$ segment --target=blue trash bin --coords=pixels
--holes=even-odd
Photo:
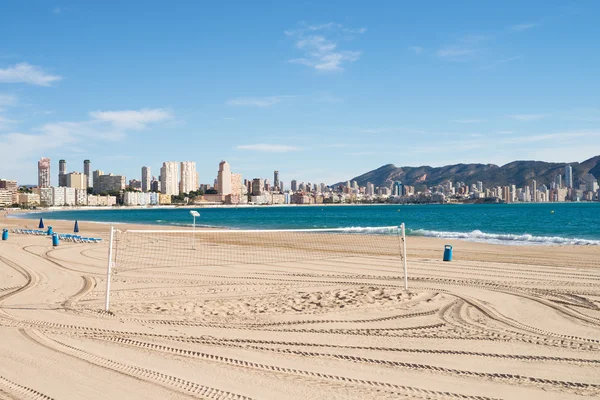
[[[8,240],[8,231],[7,229],[3,229],[2,235],[2,239],[3,241]]]
[[[444,261],[448,262],[452,260],[452,255],[453,249],[451,245],[445,245],[444,251],[443,260]]]
[[[59,245],[59,239],[58,234],[54,233],[53,235],[52,233],[52,245],[55,247]]]
[[[49,226],[47,230],[47,235],[51,236],[52,234],[53,236],[53,230],[52,226]]]

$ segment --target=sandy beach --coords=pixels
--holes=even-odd
[[[168,399],[191,398],[228,399],[579,399],[600,397],[600,246],[511,246],[408,237],[409,291],[404,290],[401,264],[368,255],[317,258],[293,256],[295,248],[281,260],[232,263],[208,262],[194,267],[184,260],[167,267],[140,263],[140,268],[114,268],[111,296],[111,313],[104,312],[108,243],[62,243],[54,249],[48,237],[10,233],[9,240],[0,242],[0,399]],[[78,225],[85,236],[108,238],[109,225],[82,222]],[[1,217],[1,228],[37,227],[37,221]],[[239,245],[215,240],[209,243],[216,256]],[[44,221],[57,232],[72,233],[72,222]],[[448,264],[441,261],[444,244],[454,245],[454,260]],[[118,224],[118,230],[150,227]],[[138,254],[140,260],[153,254]]]

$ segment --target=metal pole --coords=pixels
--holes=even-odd
[[[192,249],[195,250],[195,218],[196,218],[194,214],[193,219],[193,244]]]
[[[114,228],[115,227],[111,226],[110,231],[109,247],[108,260],[107,270],[106,287],[105,310],[105,311],[109,313],[110,288],[111,280],[111,273],[113,262],[113,248]]]
[[[405,290],[408,291],[408,287],[407,266],[407,261],[406,246],[405,225],[404,223],[401,224],[402,246],[403,256],[404,278],[404,282]]]

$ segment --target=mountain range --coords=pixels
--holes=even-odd
[[[460,181],[470,185],[479,181],[483,182],[485,187],[503,186],[515,184],[520,187],[530,184],[532,180],[536,180],[539,185],[544,184],[549,185],[556,175],[562,175],[564,183],[565,167],[571,164],[574,182],[591,172],[596,178],[600,177],[600,154],[582,162],[560,163],[555,163],[539,161],[514,161],[502,166],[491,164],[458,164],[439,167],[424,166],[414,167],[397,167],[391,163],[353,178],[349,181],[356,180],[359,186],[366,186],[367,182],[373,183],[375,187],[390,186],[395,180],[419,188],[435,186],[447,180],[454,182]]]

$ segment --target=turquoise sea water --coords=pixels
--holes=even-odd
[[[334,206],[245,207],[233,208],[196,208],[202,215],[197,220],[197,226],[221,227],[243,229],[281,229],[391,226],[405,222],[409,235],[455,238],[485,242],[515,244],[567,244],[600,245],[600,203],[554,203],[548,204],[471,205],[390,205]],[[176,208],[157,209],[77,210],[35,213],[35,218],[105,222],[115,222],[191,226],[192,220],[190,209]]]

